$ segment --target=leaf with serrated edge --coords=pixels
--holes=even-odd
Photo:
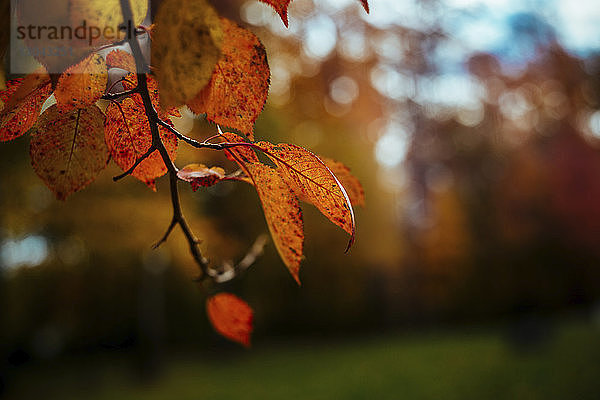
[[[327,166],[330,170],[338,179],[346,191],[353,206],[365,206],[365,194],[362,185],[358,179],[353,175],[348,167],[342,163],[330,158],[320,157],[320,158]]]
[[[105,139],[112,157],[116,164],[125,171],[132,167],[138,159],[148,151],[152,145],[152,137],[149,123],[145,113],[143,103],[138,93],[125,99],[119,104],[113,103],[106,109]],[[167,169],[158,151],[155,151],[133,171],[132,176],[147,184],[150,188],[155,189],[155,179],[165,174]],[[172,160],[177,156],[177,139],[175,135],[161,126],[159,130],[163,142]]]
[[[44,72],[38,71],[38,72],[28,75],[24,79],[8,82],[8,89],[0,93],[0,99],[4,104],[0,113],[0,141],[10,141],[22,135],[26,132],[34,125],[38,118],[41,109],[44,103],[50,95],[52,90],[49,75]]]
[[[152,45],[152,59],[160,88],[161,103],[162,107],[177,107],[186,103],[194,98],[208,83],[213,73],[216,64],[220,57],[223,38],[223,32],[222,25],[217,13],[206,0],[166,0],[161,3],[156,17]]]
[[[253,140],[254,123],[262,111],[267,98],[269,88],[270,72],[264,47],[257,37],[250,31],[225,18],[221,18],[224,32],[224,38],[221,57],[207,86],[191,101],[186,104],[196,114],[205,114],[208,120],[223,126],[236,129],[245,134],[249,139]]]
[[[220,293],[208,299],[206,305],[208,318],[216,331],[223,336],[246,347],[250,347],[253,319],[253,310],[248,304],[233,294],[225,293]]]
[[[290,188],[283,180],[276,170],[261,163],[253,150],[245,147],[235,147],[225,151],[227,156],[237,162],[240,167],[252,182],[260,198],[266,220],[274,242],[280,256],[296,281],[300,285],[299,271],[303,253],[303,242],[304,238],[302,214],[296,197]],[[232,133],[222,134],[228,142],[240,142],[242,138]]]
[[[94,105],[87,108],[63,112],[54,104],[44,112],[33,129],[30,150],[32,164],[36,173],[55,194],[59,200],[64,200],[71,194],[80,190],[95,180],[98,174],[106,167],[109,157],[109,153],[103,138],[104,116],[98,107]]]
[[[288,11],[289,5],[293,0],[258,0],[269,5],[278,13],[282,20],[285,26],[288,27]],[[368,0],[359,0],[366,12],[369,13],[369,9]]]
[[[58,108],[63,111],[68,111],[77,108],[84,108],[97,102],[105,93],[108,80],[108,75],[107,66],[103,57],[94,53],[87,57],[78,64],[70,67],[60,76],[54,93],[57,103]]]
[[[315,154],[299,146],[283,143],[276,145],[266,142],[260,142],[256,144],[277,166],[277,170],[285,182],[295,193],[314,205],[332,222],[346,231],[351,237],[348,247],[353,243],[355,231],[354,215],[351,203],[345,190],[333,173],[327,167]]]

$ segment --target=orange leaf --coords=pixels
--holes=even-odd
[[[138,159],[148,151],[152,145],[152,137],[149,123],[145,113],[143,103],[139,93],[123,100],[121,104],[113,103],[106,109],[105,139],[112,157],[119,167],[125,171],[132,167]],[[134,170],[132,175],[146,184],[153,189],[155,188],[154,179],[167,173],[167,169],[159,153],[155,151]],[[177,148],[177,140],[176,136],[160,126],[159,130],[162,140],[171,158],[175,160]]]
[[[8,89],[0,93],[0,98],[5,104],[0,112],[0,141],[10,141],[22,135],[30,129],[36,122],[43,104],[51,94],[51,85],[49,75],[44,72],[38,72],[26,76],[25,78],[13,81],[7,83]]]
[[[119,49],[117,49],[110,52],[106,57],[106,63],[109,68],[119,68],[131,72],[135,72],[137,69],[135,60],[132,54],[131,54]]]
[[[364,190],[359,180],[353,175],[348,167],[342,163],[326,157],[320,157],[321,159],[338,179],[346,191],[353,206],[365,206],[365,195]]]
[[[177,117],[181,117],[181,115],[177,108],[168,108],[163,110],[160,106],[160,99],[158,82],[154,79],[152,75],[147,75],[146,78],[148,90],[152,104],[157,111],[160,117],[164,119],[171,116]],[[137,74],[133,73],[126,76],[126,80],[122,82],[124,90],[130,90],[134,89],[137,84]]]
[[[187,103],[188,107],[196,114],[206,114],[208,120],[241,131],[253,141],[254,123],[262,111],[268,95],[270,72],[264,47],[257,37],[250,31],[225,18],[221,18],[224,34],[222,54],[209,83],[193,100]]]
[[[260,1],[269,5],[275,9],[275,10],[280,16],[285,26],[288,27],[288,18],[287,14],[289,5],[292,0],[260,0]],[[369,9],[368,0],[359,0],[367,13],[369,13]]]
[[[220,293],[208,299],[206,305],[208,317],[215,330],[224,337],[240,344],[246,347],[250,347],[251,334],[253,329],[253,310],[248,304],[233,294],[225,293]]]
[[[259,162],[258,158],[252,149],[244,147],[236,147],[225,151],[227,156],[236,161],[252,182],[260,198],[266,220],[274,242],[280,256],[296,281],[300,284],[299,275],[300,263],[302,259],[304,234],[302,214],[296,197],[277,171]],[[222,135],[230,142],[239,142],[241,138],[231,133],[226,133]]]
[[[355,229],[354,215],[351,203],[345,190],[336,177],[316,155],[299,146],[284,143],[276,145],[266,142],[256,143],[276,165],[279,173],[285,182],[296,194],[314,205],[331,221],[345,230],[351,237],[348,248],[353,244]]]
[[[209,168],[202,164],[191,164],[178,171],[177,175],[180,179],[191,183],[192,189],[193,191],[197,191],[201,187],[207,187],[212,186],[225,178],[225,171],[219,167],[215,167]]]
[[[98,107],[93,105],[88,108],[65,112],[58,109],[57,105],[53,105],[42,114],[32,132],[32,137],[30,145],[30,153],[33,167],[36,173],[55,194],[59,200],[64,200],[71,194],[83,188],[93,181],[106,166],[109,158],[109,153],[103,138],[104,116]]]
[[[70,67],[60,76],[54,93],[59,109],[66,111],[72,110],[76,108],[84,108],[93,104],[102,97],[105,92],[108,79],[107,65],[102,56],[94,53],[87,57],[79,63]]]

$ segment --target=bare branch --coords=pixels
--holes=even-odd
[[[231,262],[224,262],[219,269],[213,268],[208,269],[208,273],[215,283],[222,284],[230,281],[240,276],[255,263],[258,258],[263,254],[265,245],[267,244],[269,238],[267,234],[263,234],[258,237],[253,245],[241,261],[236,266]]]

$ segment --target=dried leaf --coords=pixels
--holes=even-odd
[[[226,18],[222,18],[224,38],[221,58],[208,85],[192,100],[187,105],[196,114],[206,114],[209,121],[241,131],[253,140],[254,123],[262,111],[267,98],[269,87],[270,72],[264,47],[257,37],[251,32],[241,27]]]
[[[349,246],[353,243],[355,230],[354,214],[351,203],[345,190],[336,177],[316,155],[299,146],[284,143],[276,145],[266,142],[256,143],[277,166],[277,170],[287,185],[299,196],[316,206],[330,221],[339,226],[351,235]]]
[[[191,183],[192,189],[193,191],[197,191],[201,187],[209,187],[214,185],[225,178],[225,171],[219,167],[214,167],[210,168],[202,164],[190,164],[178,171],[178,178]]]
[[[106,167],[109,157],[109,153],[103,138],[104,116],[97,106],[93,105],[87,108],[63,112],[54,104],[44,112],[33,129],[30,147],[30,153],[33,167],[36,173],[55,194],[59,200],[64,200],[71,194],[80,190],[95,180],[98,174]]]
[[[133,73],[137,70],[136,67],[136,63],[133,55],[120,49],[117,49],[110,52],[106,57],[106,63],[109,68],[119,68]]]
[[[260,0],[260,1],[269,5],[274,8],[281,18],[285,26],[288,27],[288,9],[289,5],[293,0]],[[367,13],[369,13],[369,9],[368,0],[359,0]]]
[[[330,170],[338,179],[346,191],[353,206],[365,206],[365,194],[362,185],[358,179],[353,175],[348,167],[342,163],[326,157],[320,157]]]
[[[220,293],[208,299],[206,304],[208,317],[214,328],[217,332],[226,338],[242,345],[246,347],[250,347],[251,334],[253,329],[253,310],[248,304],[233,294],[225,293]]]
[[[277,171],[259,162],[258,158],[252,149],[244,147],[237,147],[226,150],[226,154],[238,164],[252,182],[260,198],[266,221],[279,254],[295,280],[300,284],[299,275],[300,263],[302,259],[304,234],[302,214],[296,197]],[[231,133],[226,133],[222,135],[230,142],[241,142],[241,137]]]
[[[107,66],[103,57],[95,53],[87,57],[78,64],[68,68],[60,77],[54,94],[57,102],[58,108],[65,112],[77,108],[83,108],[95,104],[105,93],[108,80],[108,75]]]
[[[105,137],[111,156],[118,166],[125,171],[132,167],[138,159],[142,157],[152,146],[152,137],[149,123],[145,113],[143,103],[139,93],[123,100],[122,104],[112,103],[106,111]],[[159,153],[156,151],[134,169],[132,175],[146,184],[155,190],[155,179],[165,174],[167,169]],[[159,130],[162,140],[172,160],[176,158],[177,146],[177,140],[176,136],[160,126]]]
[[[43,104],[51,94],[51,88],[50,77],[45,73],[38,72],[33,74],[28,75],[24,78],[8,82],[6,91],[0,92],[0,98],[5,105],[0,112],[0,141],[7,141],[12,140],[22,135],[30,129],[36,122]]]
[[[208,83],[213,73],[216,64],[220,57],[223,38],[223,31],[221,22],[215,10],[210,6],[206,0],[165,0],[161,4],[156,17],[152,45],[152,58],[160,88],[161,104],[167,107],[176,107],[184,104],[193,99]]]

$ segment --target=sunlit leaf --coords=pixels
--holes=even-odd
[[[107,165],[109,154],[103,137],[104,123],[104,115],[95,105],[82,109],[78,109],[65,112],[60,110],[57,105],[53,105],[42,114],[32,132],[30,148],[31,161],[34,169],[37,174],[54,193],[59,200],[64,200],[71,194],[83,188],[93,181],[97,176]]]
[[[159,89],[158,83],[152,75],[146,75],[146,79],[148,91],[152,104],[157,111],[160,117],[164,119],[172,116],[175,117],[181,117],[181,114],[177,108],[171,107],[161,107]],[[137,80],[137,76],[134,72],[125,76],[126,80],[122,82],[124,90],[133,90],[138,84]]]
[[[127,71],[132,72],[136,72],[136,63],[133,55],[120,49],[117,49],[110,52],[106,57],[106,63],[109,68],[120,68]]]
[[[0,113],[0,141],[8,141],[16,138],[22,135],[30,129],[36,122],[43,104],[51,94],[51,85],[49,76],[46,73],[39,72],[28,75],[24,78],[13,81],[7,82],[7,90],[0,92],[0,99],[3,103],[3,107]]]
[[[352,206],[347,194],[340,182],[320,159],[309,151],[299,146],[283,143],[276,145],[266,142],[256,143],[277,166],[277,170],[285,182],[296,194],[317,207],[330,221],[344,229],[351,237],[350,246],[353,242],[355,230],[354,216]]]
[[[191,101],[187,105],[195,114],[206,114],[207,119],[218,124],[239,130],[244,133],[253,141],[254,122],[262,111],[268,95],[270,72],[264,47],[257,37],[251,32],[239,26],[228,19],[222,18],[224,37],[221,57],[207,86]]]
[[[84,108],[93,104],[102,97],[105,92],[108,79],[107,67],[104,58],[98,54],[93,53],[78,64],[68,68],[60,77],[54,93],[57,102],[58,108],[64,111],[68,111],[77,108]]]
[[[124,99],[122,103],[114,103],[109,106],[106,111],[105,136],[108,147],[113,159],[118,166],[125,171],[132,167],[138,159],[142,157],[152,146],[152,136],[149,124],[141,98],[138,93],[128,98]],[[146,159],[133,171],[132,175],[154,189],[155,185],[155,179],[165,174],[167,169],[159,153],[156,151]],[[177,137],[169,131],[161,127],[159,131],[163,142],[171,158],[175,160],[177,149]]]
[[[299,271],[303,253],[303,242],[304,238],[302,214],[297,198],[290,187],[286,184],[278,172],[274,169],[259,162],[258,158],[252,149],[241,147],[236,147],[226,151],[227,155],[239,165],[253,184],[259,196],[270,232],[279,254],[295,280],[300,284]],[[235,134],[225,133],[224,135],[229,142],[239,142],[241,138]]]
[[[204,0],[166,0],[161,3],[156,17],[152,45],[152,58],[160,88],[161,104],[166,107],[174,107],[182,105],[193,99],[208,83],[213,73],[216,64],[220,57],[223,38],[223,31],[221,22],[215,10]]]
[[[240,344],[246,347],[250,347],[251,335],[253,328],[253,310],[248,304],[233,294],[225,293],[220,293],[207,300],[207,315],[215,330],[224,337]]]
[[[197,191],[201,187],[208,187],[214,185],[225,178],[225,171],[219,167],[214,167],[210,168],[202,164],[190,164],[178,171],[178,175],[179,179],[189,182],[191,184],[193,191]]]
[[[320,158],[337,178],[344,188],[353,206],[365,206],[365,194],[362,185],[358,179],[353,175],[348,167],[342,163],[326,157],[320,157]]]

